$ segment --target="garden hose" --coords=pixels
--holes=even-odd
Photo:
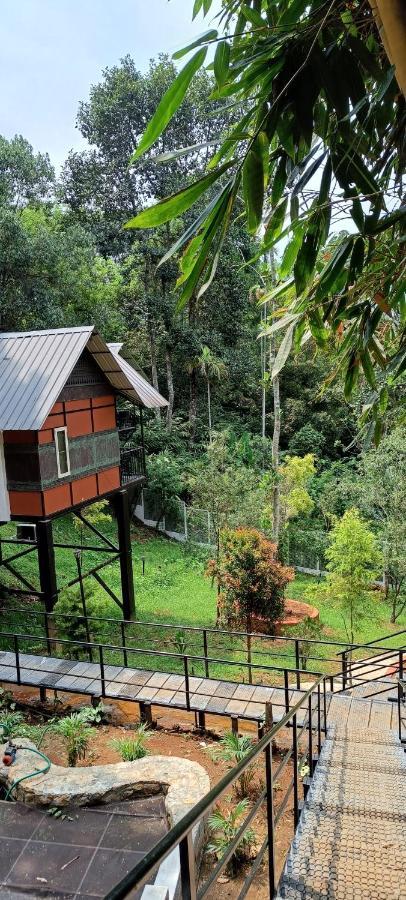
[[[5,802],[9,799],[12,791],[23,781],[30,778],[40,774],[46,774],[49,770],[51,766],[51,762],[47,756],[37,749],[32,748],[28,747],[21,747],[16,749],[28,750],[26,751],[32,752],[41,757],[46,762],[46,766],[42,769],[37,769],[30,773],[19,778],[12,783],[7,792],[5,796]]]

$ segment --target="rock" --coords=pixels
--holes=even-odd
[[[165,797],[165,805],[170,825],[176,822],[210,790],[209,776],[200,764],[192,761],[175,757],[151,756],[136,761],[77,768],[68,768],[51,764],[49,772],[28,778],[17,785],[13,797],[28,803],[46,806],[81,806],[130,799],[136,796],[148,796],[162,792]],[[36,767],[41,768],[44,764],[43,759],[35,754],[35,745],[23,738],[16,738],[15,743],[18,748],[15,763],[9,768],[0,763],[0,783],[8,788],[14,781],[32,773]],[[5,748],[0,748],[1,758]]]

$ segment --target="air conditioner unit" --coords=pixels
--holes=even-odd
[[[17,523],[16,534],[17,540],[31,541],[35,543],[36,541],[36,527],[34,523]]]

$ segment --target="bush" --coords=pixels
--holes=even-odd
[[[218,744],[208,750],[209,754],[214,761],[222,761],[229,762],[231,768],[237,765],[252,749],[254,745],[252,739],[248,736],[241,736],[230,732],[225,734]],[[238,797],[245,798],[250,794],[253,776],[255,771],[255,766],[253,763],[244,771],[236,783],[235,790]]]
[[[86,713],[88,711],[82,711],[78,713],[73,713],[69,716],[63,718],[56,722],[53,729],[55,733],[61,736],[65,744],[68,758],[68,767],[75,767],[78,761],[85,758],[93,732],[93,730],[89,725]]]
[[[134,761],[143,758],[148,754],[148,750],[145,745],[151,736],[146,725],[140,724],[131,737],[120,739],[116,739],[111,742],[111,746],[119,753],[123,761]]]
[[[219,606],[222,618],[232,627],[243,627],[248,632],[252,631],[253,617],[262,617],[271,634],[274,630],[275,622],[282,617],[284,608],[284,593],[286,586],[294,577],[293,571],[280,563],[276,558],[276,546],[259,531],[249,528],[225,529],[221,534],[221,547],[218,559],[210,561],[206,573],[217,579],[220,590]]]
[[[209,818],[208,823],[211,840],[207,847],[208,852],[214,853],[218,861],[222,858],[235,837],[240,827],[242,818],[247,811],[248,801],[244,798],[232,810],[223,813],[218,806]],[[251,828],[247,828],[230,859],[225,870],[231,877],[237,874],[242,865],[249,861],[256,838],[255,833]]]

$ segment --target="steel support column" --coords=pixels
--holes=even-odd
[[[114,496],[112,500],[116,516],[118,533],[119,553],[123,608],[122,606],[123,618],[127,620],[135,618],[135,602],[133,576],[130,525],[130,507],[127,489],[121,489]]]
[[[47,518],[45,519],[40,519],[36,521],[36,531],[38,558],[40,585],[43,599],[45,606],[46,612],[51,613],[58,599],[58,595],[53,538],[52,520]]]

